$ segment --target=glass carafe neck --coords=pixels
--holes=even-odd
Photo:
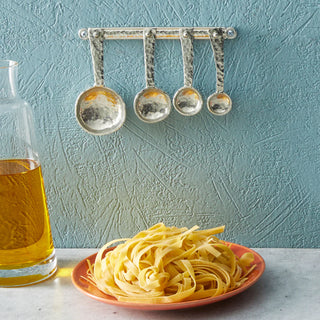
[[[10,99],[14,98],[18,96],[17,83],[18,67],[18,63],[14,61],[8,60],[2,60],[4,61],[0,61],[0,100],[6,99]]]

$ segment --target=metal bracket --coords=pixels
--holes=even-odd
[[[88,40],[90,32],[95,37],[103,36],[104,39],[109,40],[130,40],[143,39],[144,29],[150,29],[154,30],[156,40],[161,39],[166,40],[171,39],[175,39],[179,40],[181,27],[174,28],[172,27],[155,27],[149,28],[141,27],[133,28],[83,28],[79,30],[79,37],[84,40]],[[211,28],[203,27],[185,27],[182,29],[186,29],[194,39],[209,39],[209,32],[218,31],[219,34],[222,34],[224,39],[232,39],[236,38],[237,34],[236,30],[231,27],[209,27]]]

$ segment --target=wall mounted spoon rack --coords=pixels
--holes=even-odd
[[[134,109],[138,118],[147,123],[155,123],[163,120],[171,113],[171,100],[165,92],[155,86],[154,77],[154,53],[156,40],[176,39],[181,41],[184,77],[184,85],[176,93],[173,98],[173,107],[181,114],[187,116],[193,116],[201,110],[203,102],[201,95],[192,85],[193,79],[193,39],[210,40],[213,52],[216,70],[216,91],[207,98],[207,108],[214,115],[225,115],[231,110],[232,104],[231,98],[224,91],[224,39],[233,39],[238,35],[233,27],[195,27],[161,28],[157,27],[145,28],[138,27],[136,28],[97,28],[79,29],[79,37],[84,40],[89,40],[94,74],[94,86],[80,94],[76,103],[76,117],[81,127],[90,134],[97,135],[105,135],[116,131],[123,125],[126,115],[125,105],[120,95],[111,89],[104,86],[104,66],[103,62],[104,50],[104,40],[131,40],[142,39],[144,46],[144,54],[146,87],[136,95],[134,102]]]

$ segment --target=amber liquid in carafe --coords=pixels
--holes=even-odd
[[[0,269],[14,269],[23,268],[34,265],[40,262],[50,256],[54,249],[52,238],[46,199],[41,169],[40,165],[36,161],[27,159],[13,159],[11,160],[0,160]]]

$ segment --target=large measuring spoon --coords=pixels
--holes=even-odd
[[[144,52],[145,68],[146,88],[139,92],[136,96],[134,102],[134,108],[135,112],[139,119],[147,123],[155,123],[164,120],[169,114],[171,110],[171,101],[169,97],[166,93],[159,89],[155,87],[154,78],[154,59],[155,39],[155,35],[154,30],[150,29],[146,29],[143,31],[144,41]]]
[[[214,56],[215,63],[216,69],[216,92],[209,96],[207,100],[207,106],[209,110],[212,114],[221,116],[227,114],[231,110],[232,106],[232,101],[230,97],[224,92],[224,53],[223,46],[224,42],[223,31],[219,29],[214,30],[210,30],[209,33],[210,40]]]
[[[80,94],[77,100],[75,110],[77,119],[81,127],[87,132],[94,135],[104,135],[112,133],[119,129],[124,124],[126,113],[125,104],[120,96],[113,90],[104,86],[103,50],[103,43],[104,39],[102,34],[95,30],[89,28],[88,33],[92,58],[94,74],[95,84],[93,87]]]
[[[187,116],[191,116],[197,114],[201,110],[203,103],[202,98],[200,94],[196,89],[192,87],[193,77],[193,40],[190,33],[187,29],[180,29],[180,39],[182,50],[183,61],[184,75],[184,86],[177,91],[174,96],[173,100],[173,104],[176,110],[181,114]]]

